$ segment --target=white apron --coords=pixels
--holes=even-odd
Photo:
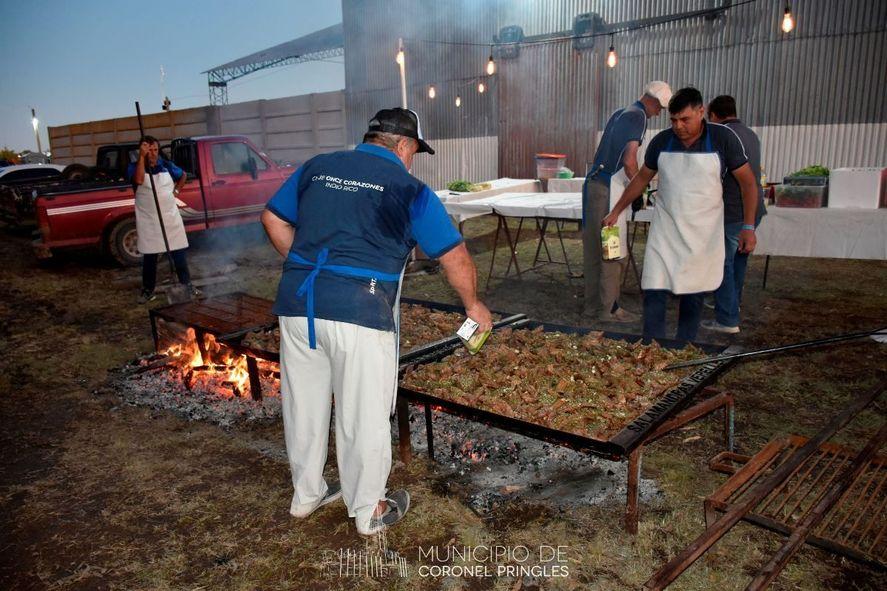
[[[722,283],[725,252],[723,220],[724,214],[720,158],[711,148],[710,136],[706,133],[706,152],[671,152],[671,141],[660,155],[658,161],[659,182],[656,202],[645,252],[642,281],[642,290],[668,290],[676,294],[686,294],[713,291]]]
[[[137,235],[137,246],[139,251],[144,254],[152,254],[166,252],[149,176],[147,170],[143,183],[137,187],[135,194],[135,208]],[[189,247],[184,226],[173,191],[175,184],[170,174],[165,171],[153,175],[160,209],[163,213],[163,220],[169,244],[170,251],[179,250]]]
[[[612,211],[615,205],[620,199],[626,187],[630,181],[624,172],[624,168],[611,176],[609,190],[609,209]],[[619,252],[617,257],[609,260],[621,259],[627,256],[627,241],[628,229],[627,224],[629,207],[623,210],[620,214],[615,225],[619,231]]]

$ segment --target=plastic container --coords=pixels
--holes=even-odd
[[[868,167],[870,168],[840,168],[832,170],[829,183],[829,208],[878,209],[881,200],[884,169],[880,168]]]
[[[540,153],[535,155],[537,178],[544,179],[556,178],[560,170],[565,167],[566,155],[562,154]]]
[[[778,185],[775,189],[775,206],[780,207],[807,208],[820,208],[826,206],[828,195],[828,186],[804,186]]]

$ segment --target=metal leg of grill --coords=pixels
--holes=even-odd
[[[250,392],[252,399],[257,401],[262,400],[263,395],[262,392],[262,387],[256,358],[251,356],[246,356],[247,365],[250,387]]]
[[[406,464],[410,462],[412,458],[412,454],[410,437],[409,414],[409,405],[406,399],[399,396],[396,405],[399,442],[399,453],[401,461]]]
[[[426,431],[429,459],[434,460],[434,444],[432,418],[432,410],[430,404],[425,403],[424,407],[426,426]]]
[[[627,532],[631,534],[637,534],[638,528],[638,504],[639,490],[638,488],[640,476],[642,448],[638,448],[629,454],[628,470],[627,493],[627,500],[625,516],[625,527]]]

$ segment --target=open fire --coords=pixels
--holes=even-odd
[[[216,342],[215,337],[210,334],[203,334],[200,344],[194,329],[189,327],[186,332],[184,340],[168,347],[163,354],[170,358],[172,363],[183,369],[183,382],[189,390],[198,389],[205,390],[214,388],[219,382],[222,387],[217,389],[219,394],[226,397],[244,397],[249,390],[249,376],[247,358]],[[259,361],[260,375],[265,378],[279,378],[279,374],[271,362]]]

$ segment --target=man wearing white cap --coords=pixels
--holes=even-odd
[[[661,81],[652,81],[646,85],[642,97],[630,106],[615,111],[607,122],[591,168],[583,188],[583,242],[585,287],[584,314],[609,322],[632,322],[639,319],[637,315],[626,310],[619,303],[621,279],[628,261],[625,237],[625,216],[621,219],[622,233],[622,257],[612,260],[603,261],[600,232],[601,221],[621,195],[623,189],[638,171],[637,153],[645,135],[647,119],[658,115],[668,105],[672,92],[668,84]]]

